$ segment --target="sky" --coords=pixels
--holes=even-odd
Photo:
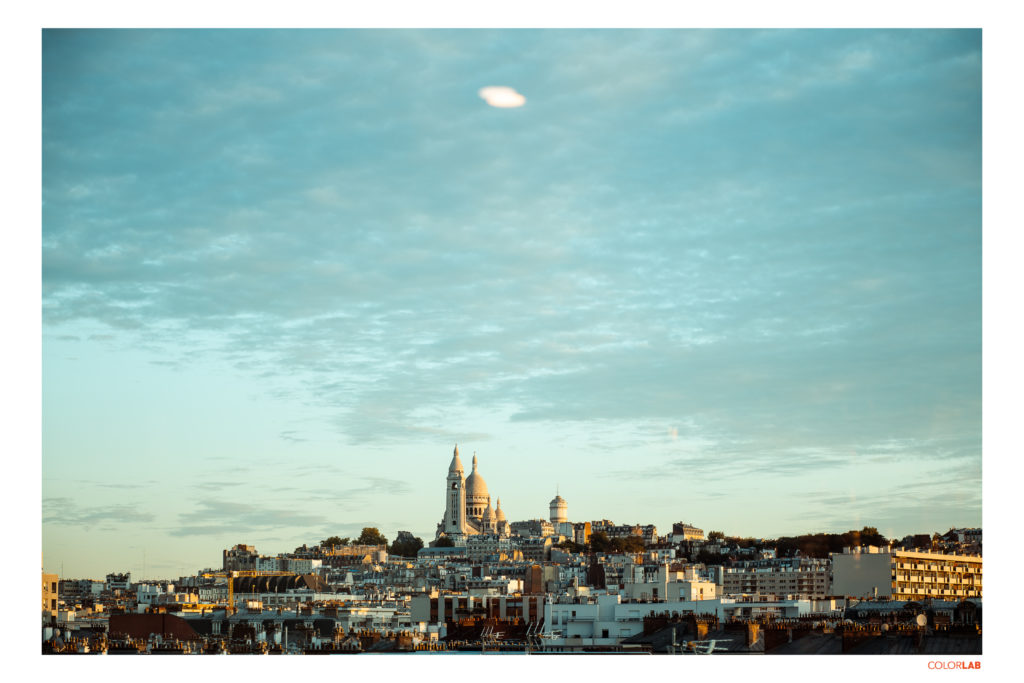
[[[678,520],[734,535],[767,537],[875,526],[888,537],[981,525],[982,399],[981,31],[975,30],[471,30],[216,31],[48,30],[42,36],[42,527],[44,567],[73,578],[130,570],[134,577],[175,577],[220,564],[222,549],[244,542],[269,555],[375,525],[391,540],[402,529],[430,541],[444,512],[444,479],[456,442],[468,472],[474,451],[491,494],[511,520],[545,517],[556,490],[567,500],[570,519],[656,524],[663,534]]]

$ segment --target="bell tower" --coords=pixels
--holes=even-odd
[[[466,532],[466,511],[465,507],[466,497],[464,471],[459,456],[458,449],[456,444],[446,480],[446,504],[443,527],[442,531],[447,534],[462,534]]]

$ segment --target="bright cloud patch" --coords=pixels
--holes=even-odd
[[[504,86],[490,86],[479,89],[478,95],[487,102],[490,106],[502,108],[513,108],[522,106],[527,101],[525,97],[512,88]]]

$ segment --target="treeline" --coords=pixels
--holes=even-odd
[[[347,537],[332,536],[322,540],[319,545],[326,548],[334,546],[361,545],[387,545],[388,553],[392,555],[408,557],[416,557],[418,550],[424,547],[422,539],[413,536],[408,532],[399,530],[397,539],[389,545],[387,538],[376,528],[368,527],[363,529],[360,536],[353,540]]]
[[[822,558],[827,558],[830,553],[841,553],[844,547],[854,547],[864,545],[884,546],[888,543],[887,539],[879,533],[875,527],[865,527],[859,531],[853,530],[840,534],[823,533],[809,534],[793,537],[782,537],[766,544],[768,546],[774,545],[778,557],[794,557],[799,550],[800,556]]]
[[[645,544],[642,537],[636,536],[609,538],[605,532],[599,531],[591,534],[589,543],[582,545],[568,540],[554,546],[576,553],[590,553],[588,552],[613,554],[630,553],[642,553],[645,549]]]

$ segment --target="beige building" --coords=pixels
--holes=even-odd
[[[946,554],[931,552],[881,549],[869,546],[855,549],[846,548],[843,553],[831,553],[832,573],[830,594],[854,597],[886,597],[896,600],[921,600],[927,598],[958,600],[982,597],[982,556]]]
[[[48,612],[52,615],[56,615],[58,611],[58,575],[54,574],[42,573],[42,612]]]
[[[705,535],[703,530],[689,524],[681,522],[673,523],[671,538],[673,542],[700,540],[704,540]]]
[[[522,553],[515,548],[511,539],[496,533],[470,535],[466,541],[467,556],[471,562],[478,562],[493,558],[514,558],[517,552],[522,559]]]
[[[828,560],[811,558],[760,561],[745,567],[724,567],[722,574],[722,595],[766,594],[799,596],[805,598],[824,598],[829,594],[830,572]]]
[[[711,600],[717,597],[715,583],[708,581],[699,580],[692,571],[670,571],[668,564],[660,564],[657,569],[656,575],[645,581],[632,581],[626,580],[622,587],[626,597],[631,600],[652,601],[690,601]]]
[[[475,453],[472,462],[472,473],[466,478],[456,445],[446,478],[445,495],[446,507],[442,521],[438,524],[435,539],[439,539],[443,535],[449,537],[457,545],[463,545],[469,536],[480,534],[496,534],[507,536],[511,533],[507,520],[498,500],[497,509],[492,508],[491,498],[485,481],[478,471],[478,461]]]

